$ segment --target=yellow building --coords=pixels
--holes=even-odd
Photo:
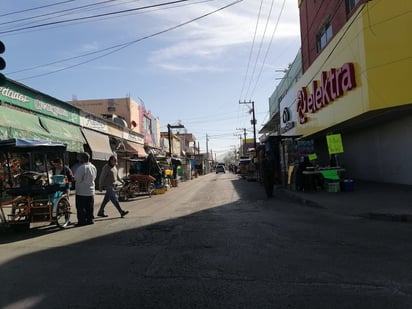
[[[344,152],[338,154],[338,163],[346,167],[347,175],[352,178],[393,183],[412,184],[412,163],[410,159],[412,151],[412,95],[411,89],[412,55],[412,42],[407,35],[412,27],[412,1],[400,1],[382,0],[362,3],[322,50],[294,86],[294,104],[293,109],[296,114],[296,127],[294,133],[302,136],[302,140],[313,140],[317,157],[326,164],[330,155],[325,137],[330,134],[341,134]]]

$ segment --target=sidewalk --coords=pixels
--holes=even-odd
[[[350,192],[342,192],[332,193],[324,191],[310,192],[301,192],[280,188],[276,189],[276,194],[284,195],[310,207],[317,207],[327,209],[336,213],[351,216],[358,216],[373,219],[406,222],[412,222],[412,186],[406,185],[391,184],[362,181],[355,181],[354,186],[354,190]]]

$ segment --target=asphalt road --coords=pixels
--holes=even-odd
[[[122,220],[111,203],[107,207],[108,218],[97,219],[94,225],[59,230],[51,226],[33,228],[29,233],[0,233],[0,309],[19,308],[412,308],[412,225],[375,221],[331,213],[324,209],[307,207],[281,197],[266,199],[263,188],[259,183],[244,181],[231,173],[221,174],[209,174],[181,184],[164,194],[150,197],[141,197],[122,203],[122,207],[131,212]],[[102,196],[98,195],[96,209]]]

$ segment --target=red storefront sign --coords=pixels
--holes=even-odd
[[[338,98],[343,96],[346,92],[351,90],[356,87],[356,82],[355,78],[354,65],[353,63],[345,63],[341,68],[337,69],[333,68],[329,72],[323,71],[321,75],[321,81],[315,80],[312,83],[312,92],[308,94],[308,87],[303,87],[298,93],[298,97],[297,110],[300,125],[305,123],[309,120],[306,116],[307,113],[314,113],[331,103]]]

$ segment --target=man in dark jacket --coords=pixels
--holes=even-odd
[[[266,196],[269,198],[273,196],[274,182],[274,165],[271,159],[270,158],[268,153],[267,153],[263,155],[262,166],[263,180]]]

